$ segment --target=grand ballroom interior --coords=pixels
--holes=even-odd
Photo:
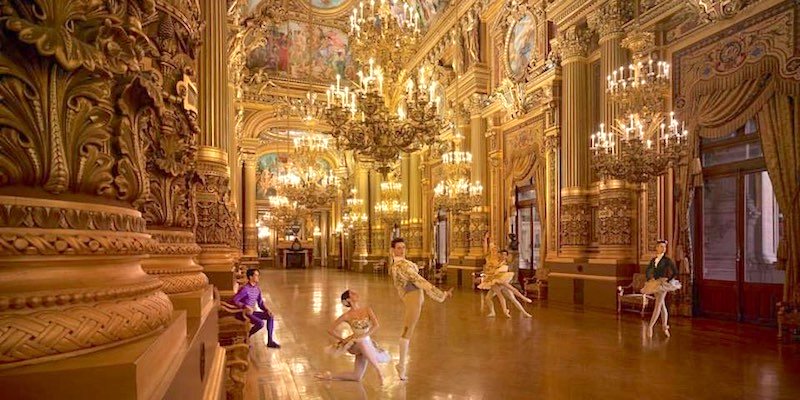
[[[800,399],[800,1],[785,0],[0,0],[0,396],[4,399],[643,399]]]

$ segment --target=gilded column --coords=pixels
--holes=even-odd
[[[195,266],[182,266],[165,274],[146,274],[141,261],[151,252],[162,252],[165,242],[153,240],[150,229],[172,224],[182,263],[195,248],[191,232],[192,202],[189,188],[196,128],[193,124],[191,70],[183,77],[182,65],[164,65],[165,50],[194,52],[199,21],[182,7],[166,12],[158,5],[127,1],[123,7],[111,2],[72,1],[69,14],[52,2],[4,2],[0,14],[0,47],[2,51],[0,90],[0,343],[0,383],[4,397],[81,398],[86,396],[85,382],[93,380],[92,393],[103,398],[133,398],[131,387],[154,398],[161,398],[177,372],[170,365],[180,365],[187,332],[185,319],[174,317],[172,304],[164,289],[188,290],[202,281],[202,272]],[[184,30],[169,39],[186,39],[181,45],[167,49],[155,35],[163,24]],[[188,285],[173,285],[175,274],[199,279]],[[183,190],[184,196],[161,199],[167,187]],[[134,367],[139,361],[152,368],[147,374]],[[176,63],[191,67],[194,61],[189,55]],[[162,219],[157,213],[184,213]],[[57,373],[60,379],[47,379]]]
[[[488,230],[489,220],[488,216],[489,206],[488,199],[489,199],[488,164],[486,140],[486,126],[481,114],[483,107],[483,96],[474,93],[470,99],[469,109],[470,121],[469,129],[470,135],[470,149],[473,159],[471,178],[473,182],[479,182],[485,186],[483,193],[483,199],[479,207],[470,212],[469,233],[469,258],[471,264],[482,265],[485,256],[483,246],[483,239]]]
[[[637,245],[632,234],[635,221],[636,205],[635,194],[621,181],[605,181],[600,184],[598,215],[598,240],[601,247],[600,256],[604,258],[635,258],[635,249]],[[605,90],[605,79],[617,68],[628,64],[627,52],[622,46],[624,34],[623,25],[631,16],[630,2],[619,0],[611,0],[588,17],[589,27],[598,33],[600,49],[600,66],[602,82],[600,110],[601,121],[608,127],[615,126],[620,113],[619,105],[612,101]]]
[[[199,317],[212,300],[212,292],[202,267],[194,261],[200,252],[194,233],[197,224],[196,201],[193,191],[196,177],[197,143],[200,132],[196,101],[191,92],[197,79],[193,74],[196,69],[195,53],[197,49],[190,45],[198,40],[199,25],[191,26],[185,20],[165,15],[157,24],[153,24],[150,29],[159,53],[156,64],[163,80],[163,107],[158,120],[158,129],[149,131],[147,135],[143,135],[149,180],[149,195],[147,200],[138,205],[147,223],[147,230],[156,242],[149,257],[141,262],[145,271],[158,277],[164,284],[163,289],[171,298],[176,308],[187,310],[190,316]],[[174,29],[180,25],[185,29]]]
[[[225,48],[228,28],[225,1],[200,1],[201,13],[205,23],[201,38],[203,47],[199,54],[198,82],[199,94],[199,121],[202,130],[197,168],[200,182],[196,188],[198,218],[197,239],[202,249],[199,259],[212,283],[222,291],[230,291],[233,287],[233,270],[241,250],[241,235],[238,218],[231,196],[229,158],[229,120],[228,68]]]
[[[432,208],[433,201],[432,196],[432,188],[430,176],[430,169],[427,158],[430,154],[429,151],[424,151],[420,156],[420,162],[419,171],[420,175],[421,199],[420,209],[421,215],[421,223],[423,256],[427,259],[433,257],[433,215],[434,211]]]
[[[470,224],[470,213],[454,213],[450,212],[448,218],[450,234],[450,251],[449,258],[453,264],[464,265],[470,250],[469,234]],[[459,105],[457,122],[459,131],[466,139],[465,144],[471,151],[472,133],[469,115]],[[480,169],[475,167],[477,164],[473,153],[473,170]]]
[[[506,241],[504,234],[506,227],[506,222],[504,219],[503,210],[508,206],[504,186],[503,155],[501,131],[498,125],[499,121],[494,118],[489,118],[490,126],[487,130],[487,134],[489,173],[491,184],[488,185],[484,184],[485,188],[488,192],[490,208],[490,231],[495,243],[499,246],[505,247]]]
[[[601,86],[600,91],[600,117],[606,127],[616,126],[616,120],[619,116],[619,105],[611,101],[605,90],[606,77],[612,75],[613,71],[622,66],[627,66],[628,62],[627,52],[622,46],[624,31],[623,26],[630,17],[631,11],[631,2],[620,0],[610,0],[587,18],[589,28],[597,33],[599,37]]]
[[[422,222],[422,187],[420,165],[421,156],[418,152],[410,155],[409,166],[408,170],[409,176],[408,201],[409,211],[409,218],[407,228],[407,232],[403,233],[408,240],[411,251],[410,256],[417,258],[424,258],[422,231],[423,227]]]
[[[369,191],[369,177],[367,169],[358,163],[356,166],[356,198],[361,199],[363,202],[362,212],[370,215],[370,204],[367,196]],[[367,257],[369,253],[368,246],[369,238],[369,220],[364,224],[359,224],[359,227],[356,231],[356,255],[361,259]]]
[[[249,265],[257,265],[258,251],[258,242],[256,222],[257,216],[256,196],[257,188],[257,148],[260,142],[256,139],[249,138],[243,140],[240,146],[241,157],[242,159],[243,181],[241,187],[243,194],[243,200],[238,206],[242,208],[243,222],[243,258],[242,262]]]
[[[562,164],[561,173],[562,179],[560,225],[560,250],[563,256],[577,258],[585,257],[590,238],[589,231],[591,220],[591,212],[586,195],[589,181],[589,151],[591,127],[587,118],[588,113],[589,69],[586,58],[588,39],[587,33],[572,26],[563,31],[554,43],[561,55],[563,99],[562,138]]]
[[[370,256],[374,258],[379,258],[387,254],[385,239],[386,234],[384,224],[377,216],[375,212],[375,206],[381,201],[380,185],[381,179],[381,175],[374,171],[369,171],[368,175],[370,199],[367,206],[372,214],[369,222],[371,226],[370,237]]]

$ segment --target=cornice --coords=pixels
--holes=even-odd
[[[546,8],[546,12],[550,20],[554,22],[559,29],[577,23],[580,19],[584,18],[592,11],[602,6],[605,2],[594,0],[573,0],[571,1],[558,1],[550,3]]]

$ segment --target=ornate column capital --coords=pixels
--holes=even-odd
[[[257,156],[256,155],[260,142],[257,138],[242,138],[240,145],[240,153],[241,161],[246,164],[254,164],[256,160]]]
[[[551,40],[553,51],[558,53],[562,61],[562,64],[570,62],[575,58],[582,57],[586,57],[588,51],[589,37],[588,32],[575,26],[571,26],[559,33],[558,38]]]
[[[590,29],[598,33],[601,42],[609,38],[617,35],[621,36],[624,32],[623,25],[631,18],[632,12],[631,6],[632,2],[619,0],[610,0],[592,13],[586,18]]]
[[[468,105],[466,105],[472,118],[480,117],[486,102],[487,98],[485,94],[475,93],[470,96]]]

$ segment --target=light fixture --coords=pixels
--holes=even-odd
[[[455,213],[461,213],[469,211],[481,204],[483,196],[483,187],[479,181],[471,182],[470,177],[472,162],[472,153],[460,150],[463,137],[454,125],[455,132],[450,150],[441,155],[444,177],[434,188],[434,202],[437,207]]]
[[[665,100],[669,95],[670,75],[670,66],[667,62],[654,60],[651,56],[654,45],[654,35],[650,32],[635,32],[621,42],[632,51],[634,61],[626,67],[620,67],[607,77],[607,92],[611,100],[619,105],[623,116],[617,120],[615,125],[608,127],[601,123],[599,131],[591,135],[590,147],[592,151],[594,170],[605,179],[617,179],[639,184],[647,182],[664,173],[685,154],[688,132],[672,113],[664,114]]]

